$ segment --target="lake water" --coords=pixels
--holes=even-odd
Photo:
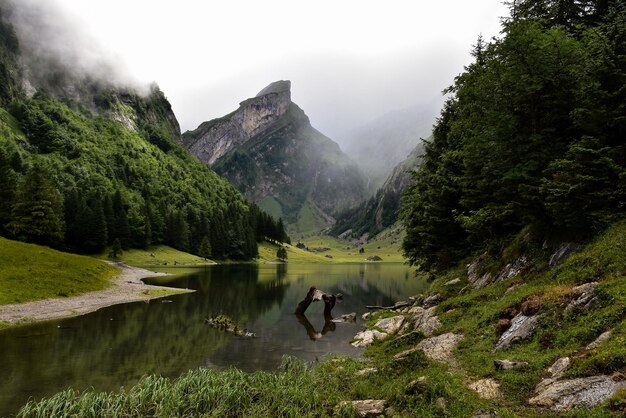
[[[177,276],[160,279],[151,279],[151,283],[194,289],[196,293],[173,296],[166,299],[113,306],[84,316],[0,331],[0,416],[13,415],[30,398],[39,399],[70,387],[77,389],[115,390],[132,385],[143,375],[155,373],[164,376],[175,377],[191,369],[206,367],[221,369],[232,366],[248,371],[276,369],[284,355],[296,356],[307,361],[314,361],[330,354],[360,356],[361,350],[352,347],[348,342],[363,327],[360,315],[367,311],[365,305],[386,305],[424,291],[428,284],[414,277],[411,270],[404,264],[377,264],[311,265],[227,265],[195,269],[171,270]],[[310,305],[303,320],[292,313],[311,285],[330,293],[343,293],[345,299],[333,309],[333,316],[354,312],[358,314],[357,322],[348,324],[327,324],[323,316],[323,301]],[[214,329],[204,324],[204,318],[225,313],[242,326],[256,333],[257,339],[243,339]]]

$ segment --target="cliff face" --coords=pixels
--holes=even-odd
[[[283,217],[295,230],[303,232],[327,227],[334,222],[333,216],[360,203],[364,196],[364,183],[355,164],[344,155],[337,144],[312,127],[306,114],[291,100],[290,81],[280,81],[271,84],[254,97],[243,101],[238,109],[227,116],[201,124],[197,129],[183,134],[183,145],[201,160],[214,168],[216,172],[224,176],[249,198],[274,215]]]
[[[396,222],[398,218],[398,211],[400,206],[402,194],[407,186],[411,183],[412,179],[411,171],[419,169],[420,158],[425,150],[421,141],[411,152],[407,158],[395,167],[381,188],[363,205],[343,213],[338,219],[331,232],[336,235],[349,236],[359,238],[364,234],[371,236],[375,235]]]

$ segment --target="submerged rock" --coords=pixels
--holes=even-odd
[[[521,313],[511,320],[511,325],[509,329],[503,333],[496,345],[493,351],[499,351],[508,349],[513,344],[526,339],[532,336],[537,328],[538,324],[537,316],[526,316]]]
[[[337,323],[344,323],[355,322],[356,320],[356,315],[358,315],[354,312],[348,314],[344,314],[337,318],[332,319],[332,322]]]

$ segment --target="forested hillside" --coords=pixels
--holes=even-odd
[[[486,247],[496,253],[511,236],[526,228],[532,237],[549,246],[558,241],[584,241],[623,216],[626,198],[626,4],[622,1],[577,1],[525,0],[511,3],[511,17],[504,21],[502,37],[487,42],[479,38],[473,50],[474,60],[448,90],[450,96],[435,127],[433,139],[426,144],[426,151],[420,172],[414,175],[415,182],[406,193],[403,208],[403,221],[407,231],[403,249],[411,262],[424,267],[444,267],[477,249]]]
[[[251,210],[238,191],[178,145],[180,130],[170,104],[155,84],[144,92],[134,88],[121,86],[74,71],[69,63],[37,59],[23,59],[19,38],[11,22],[12,4],[2,1],[0,8],[0,235],[80,253],[96,253],[113,244],[123,248],[142,248],[152,244],[166,243],[178,249],[217,259],[249,259],[257,255],[256,239],[268,235],[280,240],[287,238],[278,224],[255,208]],[[38,63],[47,66],[43,68],[27,67]]]

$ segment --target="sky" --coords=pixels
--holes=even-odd
[[[386,113],[420,104],[440,107],[441,93],[471,60],[469,52],[480,33],[487,39],[500,33],[500,18],[508,13],[500,0],[375,1],[363,0],[228,0],[217,1],[187,0],[27,0],[36,3],[55,3],[84,40],[92,46],[109,52],[118,66],[135,79],[145,83],[156,81],[171,102],[183,131],[197,127],[201,122],[222,116],[236,109],[239,102],[254,95],[273,80],[288,79],[292,81],[292,100],[305,110],[315,127],[332,138],[359,127]]]

